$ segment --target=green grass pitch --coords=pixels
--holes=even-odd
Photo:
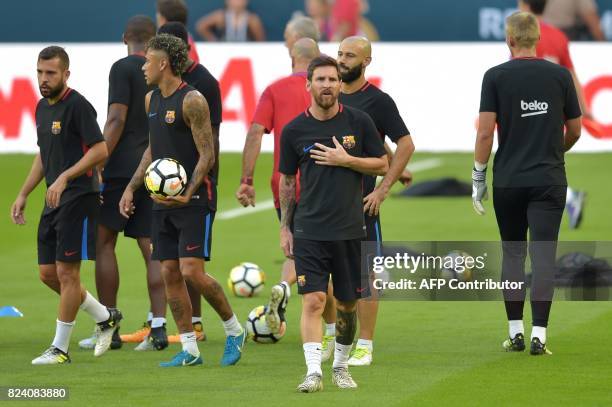
[[[310,395],[295,393],[295,388],[305,371],[299,331],[300,300],[294,291],[289,307],[287,336],[275,346],[248,343],[242,360],[236,367],[220,368],[224,339],[221,323],[208,305],[202,306],[208,341],[199,345],[206,365],[192,368],[160,369],[156,363],[168,359],[180,348],[177,344],[162,352],[135,352],[131,343],[100,358],[78,348],[77,340],[89,336],[94,326],[87,315],[79,314],[71,343],[72,365],[31,367],[30,361],[48,346],[54,333],[58,297],[38,280],[35,236],[45,188],[39,187],[28,200],[26,227],[11,225],[8,210],[33,158],[26,155],[3,155],[0,160],[3,190],[0,201],[4,216],[0,216],[0,305],[14,305],[24,313],[24,318],[0,318],[0,386],[68,386],[71,404],[82,406],[99,405],[236,405],[240,406],[301,405],[359,405],[508,406],[513,405],[598,406],[611,404],[612,350],[609,343],[612,320],[612,303],[561,302],[553,304],[548,342],[554,356],[534,358],[524,354],[506,354],[500,346],[508,331],[501,302],[382,302],[375,341],[374,363],[371,367],[351,369],[360,387],[354,391],[340,391],[331,384],[330,364],[324,364],[324,392]],[[401,199],[389,197],[381,211],[384,240],[498,240],[491,201],[485,203],[489,212],[484,218],[474,215],[469,198]],[[265,302],[269,288],[276,282],[283,257],[278,245],[278,222],[272,209],[237,218],[214,221],[213,258],[206,269],[224,285],[230,268],[242,261],[254,261],[266,271],[267,285],[262,296],[251,299],[229,298],[237,315],[243,322],[251,309]],[[610,169],[612,165],[612,154],[572,154],[566,157],[570,184],[588,190],[588,204],[582,227],[576,231],[569,230],[564,217],[560,240],[611,240],[612,230]],[[142,325],[148,306],[143,265],[134,242],[121,237],[118,248],[121,278],[119,305],[125,315],[121,332],[130,332]],[[472,162],[471,154],[417,154],[414,161],[439,158],[442,166],[415,173],[416,181],[442,176],[457,176],[468,181]],[[240,154],[222,154],[219,205],[221,211],[238,207],[234,194],[240,175]],[[263,153],[257,168],[256,185],[258,202],[270,199],[269,178],[272,156]],[[92,263],[82,266],[82,281],[95,294]],[[175,326],[169,313],[169,333],[175,333]],[[44,401],[18,404],[45,405]],[[531,314],[526,306],[526,324]]]

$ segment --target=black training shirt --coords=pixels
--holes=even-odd
[[[217,80],[203,65],[194,62],[180,77],[188,84],[200,92],[205,98],[209,106],[211,125],[214,126],[219,126],[222,121],[222,104],[219,84]]]
[[[209,106],[211,126],[220,126],[222,119],[222,105],[221,94],[219,84],[215,78],[203,65],[194,62],[180,77],[188,84],[200,92],[205,98]],[[217,196],[216,188],[218,179],[219,159],[218,155],[215,155],[215,162],[208,175],[208,180],[210,180],[213,197]],[[212,208],[217,205],[211,202]]]
[[[493,186],[498,187],[524,187],[558,185],[567,185],[564,162],[564,121],[579,117],[581,112],[571,74],[566,68],[542,59],[532,58],[517,58],[492,68],[486,72],[483,79],[480,108],[480,112],[497,112],[498,136],[498,149],[494,159],[494,170]]]
[[[287,175],[293,175],[300,171],[300,199],[296,209],[294,220],[294,237],[303,239],[327,241],[357,239],[365,237],[362,195],[362,174],[344,167],[318,165],[310,156],[310,151],[317,142],[333,148],[332,136],[339,141],[350,155],[360,157],[380,157],[385,155],[384,148],[373,121],[365,112],[341,105],[337,115],[327,121],[318,121],[307,110],[284,127],[281,138],[281,149],[279,171]]]
[[[410,134],[400,114],[394,101],[389,95],[367,81],[362,88],[355,92],[350,94],[340,93],[339,100],[342,104],[364,111],[371,117],[383,142],[386,135],[396,144],[401,137]],[[367,175],[364,175],[364,197],[374,190],[376,183],[376,177]]]
[[[187,93],[195,89],[183,82],[175,92],[167,97],[162,97],[160,89],[156,89],[151,93],[148,116],[150,136],[151,157],[153,161],[162,158],[171,158],[179,162],[184,168],[188,178],[190,179],[199,159],[199,153],[195,144],[191,128],[187,126],[183,113],[183,102]],[[186,206],[205,206],[210,205],[214,202],[213,195],[214,191],[209,179],[205,177],[203,182],[194,193],[190,201]],[[153,210],[168,210],[173,209],[162,205],[154,203]],[[213,210],[216,208],[208,206]]]
[[[37,143],[39,147],[47,187],[53,184],[59,175],[78,162],[84,155],[90,146],[105,141],[96,120],[96,112],[92,105],[80,94],[69,87],[59,101],[51,106],[45,97],[39,101],[36,109]],[[98,192],[98,178],[93,169],[69,182],[61,197],[60,206],[84,194]],[[45,206],[46,211],[51,209]]]
[[[116,178],[131,178],[138,166],[144,152],[148,145],[148,125],[144,102],[146,93],[150,90],[146,83],[141,69],[146,59],[142,55],[130,55],[115,62],[111,68],[109,75],[109,86],[108,105],[115,103],[126,105],[128,109],[124,128],[120,138],[105,166],[103,174],[105,179]]]

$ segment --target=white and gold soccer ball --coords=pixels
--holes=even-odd
[[[150,194],[160,197],[175,196],[181,194],[187,186],[187,175],[182,165],[176,160],[169,158],[162,158],[154,161],[150,164],[145,173],[144,183],[146,188]]]
[[[271,332],[266,320],[266,306],[260,305],[252,310],[249,314],[246,324],[247,336],[257,343],[269,344],[278,342],[284,335],[286,331],[286,322],[282,321],[278,333],[275,334]]]
[[[253,263],[243,262],[231,270],[228,279],[228,288],[238,297],[251,297],[257,295],[263,289],[265,282],[265,274],[260,268],[260,267]]]

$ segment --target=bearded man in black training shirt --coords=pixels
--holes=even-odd
[[[329,57],[317,57],[309,64],[307,75],[307,88],[312,96],[311,106],[303,113],[286,125],[281,136],[280,185],[281,222],[280,239],[284,254],[295,258],[298,292],[304,297],[301,319],[303,346],[307,370],[306,378],[298,387],[298,391],[311,393],[322,390],[321,350],[322,330],[320,319],[325,305],[329,279],[331,274],[337,306],[336,339],[332,380],[339,388],[353,388],[357,387],[348,370],[348,360],[356,330],[356,311],[357,299],[369,296],[369,280],[361,276],[361,242],[365,237],[362,195],[362,174],[381,175],[387,172],[388,163],[382,141],[371,118],[364,112],[339,104],[340,74],[336,61]],[[300,170],[301,198],[296,207],[296,174]],[[293,233],[289,227],[293,217]]]
[[[95,345],[94,356],[101,356],[110,346],[112,337],[122,316],[118,310],[107,308],[101,304],[80,284],[80,260],[95,260],[95,230],[99,211],[97,165],[107,158],[108,151],[96,119],[96,112],[90,103],[76,91],[68,87],[67,82],[70,75],[68,54],[62,47],[50,46],[39,52],[37,67],[38,84],[42,97],[36,108],[37,143],[40,149],[33,162],[31,169],[11,210],[12,219],[15,224],[25,225],[24,213],[28,196],[44,178],[47,188],[44,210],[41,216],[38,229],[38,262],[41,281],[61,296],[56,324],[56,334],[51,346],[40,356],[32,361],[33,365],[69,363],[68,348],[77,313],[80,308],[91,316],[97,324],[96,330],[98,339]]]
[[[581,112],[571,74],[566,68],[536,57],[536,45],[540,35],[539,22],[532,13],[518,12],[507,18],[506,41],[513,56],[512,60],[487,70],[483,79],[473,175],[473,207],[481,215],[485,213],[482,201],[487,197],[486,174],[487,164],[492,148],[494,131],[497,124],[499,146],[494,159],[493,178],[493,202],[503,247],[502,280],[524,282],[524,267],[527,251],[527,233],[529,232],[529,248],[533,272],[530,296],[532,312],[531,355],[551,354],[546,345],[546,331],[554,290],[554,269],[557,240],[566,197],[567,183],[565,171],[564,155],[579,139],[581,128]],[[502,345],[508,351],[523,351],[525,347],[524,339],[523,310],[526,293],[525,289],[504,291],[505,308],[509,324],[509,337]]]

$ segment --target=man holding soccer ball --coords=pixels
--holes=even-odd
[[[245,339],[245,333],[232,310],[220,285],[204,271],[204,258],[210,256],[210,196],[202,181],[214,164],[214,149],[209,109],[206,99],[196,90],[182,81],[180,76],[187,61],[187,46],[181,39],[167,34],[159,34],[148,42],[143,69],[148,86],[157,84],[158,88],[148,93],[145,99],[145,106],[149,120],[150,141],[139,166],[124,193],[119,205],[122,214],[128,218],[133,211],[133,194],[142,184],[146,169],[153,160],[168,158],[176,160],[185,168],[189,181],[182,195],[163,197],[152,195],[154,201],[152,226],[153,258],[161,261],[167,299],[179,331],[183,349],[171,361],[159,364],[163,367],[190,366],[203,364],[198,348],[192,321],[192,310],[185,281],[189,281],[205,298],[220,316],[227,336],[225,350],[221,362],[222,366],[233,365],[239,361]]]

